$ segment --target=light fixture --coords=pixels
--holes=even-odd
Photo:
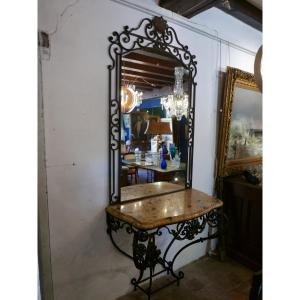
[[[176,117],[179,121],[183,115],[187,115],[188,106],[189,102],[189,98],[187,94],[183,92],[183,79],[184,71],[185,73],[184,67],[175,67],[175,81],[173,93],[174,94],[170,94],[166,97],[162,97],[161,99],[161,103],[164,108],[165,108],[167,116],[168,117],[176,116]]]
[[[139,107],[142,102],[142,97],[143,93],[135,90],[135,86],[133,85],[127,85],[121,87],[121,109],[123,113],[128,113],[132,111],[135,107]]]
[[[162,141],[162,139],[161,135],[172,134],[172,131],[168,122],[162,122],[150,121],[145,132],[145,134],[154,136],[153,140],[152,138],[151,141],[151,152],[157,152],[159,148]]]
[[[227,10],[231,10],[232,8],[230,3],[229,0],[223,0],[221,3],[223,7],[227,9]]]
[[[165,122],[150,121],[145,131],[145,134],[155,135],[159,135],[172,134],[172,131],[170,127],[169,123]]]

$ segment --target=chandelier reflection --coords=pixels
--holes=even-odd
[[[184,67],[175,67],[175,82],[174,87],[173,94],[171,94],[166,97],[162,97],[161,100],[161,105],[165,108],[167,116],[168,117],[176,116],[177,120],[181,120],[181,119],[183,115],[187,116],[189,102],[189,98],[187,94],[185,92],[184,94],[183,85],[183,79],[184,71],[185,73]]]
[[[130,113],[135,107],[139,107],[141,105],[142,101],[142,97],[143,93],[135,90],[135,86],[133,85],[127,85],[121,87],[121,107],[122,113]]]

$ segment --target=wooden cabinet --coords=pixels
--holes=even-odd
[[[223,189],[224,211],[228,217],[228,229],[226,241],[227,254],[254,270],[260,270],[262,266],[262,190],[261,186],[253,185],[249,183],[241,176],[234,176],[232,177],[228,177],[223,180]]]

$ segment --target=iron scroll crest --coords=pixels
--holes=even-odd
[[[109,55],[111,59],[111,63],[108,67],[109,75],[109,166],[109,204],[119,203],[121,198],[120,178],[121,170],[121,166],[120,162],[121,158],[121,103],[120,98],[121,76],[121,59],[124,54],[137,49],[152,48],[165,52],[173,56],[184,65],[189,72],[190,79],[189,90],[188,132],[188,158],[186,172],[186,188],[192,187],[193,146],[194,134],[195,103],[196,83],[194,80],[197,73],[195,55],[192,55],[187,46],[180,43],[175,30],[167,24],[166,20],[161,17],[155,16],[153,19],[147,18],[142,19],[138,26],[130,29],[129,26],[124,26],[123,31],[119,33],[115,30],[108,39],[110,43],[109,48]]]

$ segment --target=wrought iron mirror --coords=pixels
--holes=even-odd
[[[234,68],[228,67],[227,72],[225,88],[225,93],[222,108],[222,114],[220,126],[219,136],[217,176],[222,177],[237,174],[251,166],[258,166],[262,164],[262,94],[259,90],[253,74]]]
[[[109,55],[113,64],[108,66],[109,77],[109,190],[110,204],[118,203],[126,200],[133,200],[124,195],[125,188],[131,186],[134,192],[136,184],[156,182],[159,184],[166,181],[176,183],[183,189],[192,187],[193,146],[195,101],[195,92],[196,84],[194,80],[197,72],[195,56],[190,53],[187,46],[180,43],[174,29],[161,17],[156,17],[152,19],[144,18],[135,29],[125,26],[123,31],[119,33],[115,31],[109,38]]]

